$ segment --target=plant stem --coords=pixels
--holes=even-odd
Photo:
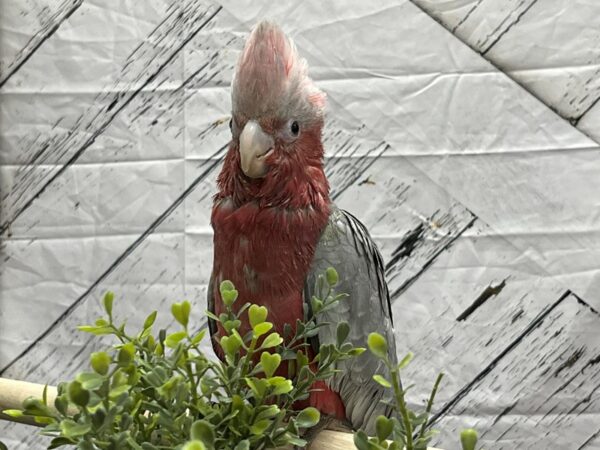
[[[427,404],[426,411],[426,418],[421,427],[419,435],[419,439],[423,438],[428,424],[429,419],[429,415],[431,411],[437,391],[439,387],[441,381],[444,375],[443,373],[439,373],[437,377],[435,382]]]
[[[406,442],[406,450],[413,450],[412,424],[411,424],[406,405],[404,397],[404,392],[400,389],[399,374],[397,369],[393,369],[391,372],[391,379],[396,400],[402,419],[404,423]]]

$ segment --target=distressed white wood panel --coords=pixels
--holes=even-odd
[[[413,2],[422,8],[442,23],[453,33],[477,51],[485,54],[504,37],[539,0],[507,0],[500,2],[489,0],[444,0],[440,1],[428,0],[413,0]]]
[[[476,155],[449,155],[442,159],[428,156],[412,156],[409,160],[453,194],[487,223],[492,224],[494,231],[516,245],[560,281],[600,308],[598,262],[600,243],[600,217],[597,213],[597,196],[600,180],[595,174],[600,173],[600,154],[596,148],[580,150],[494,154]]]
[[[94,143],[98,137],[125,108],[148,108],[149,99],[138,96],[143,89],[157,90],[169,78],[180,86],[183,73],[183,58],[177,57],[181,49],[203,28],[208,25],[219,9],[211,3],[197,3],[174,6],[165,12],[165,20],[149,31],[148,37],[142,43],[133,41],[137,46],[119,63],[108,60],[106,77],[117,78],[116,84],[113,80],[109,86],[102,86],[94,77],[96,68],[79,60],[76,55],[65,50],[65,44],[58,42],[57,46],[63,49],[64,61],[56,61],[54,66],[68,73],[75,72],[86,82],[91,84],[99,93],[94,99],[91,107],[80,113],[75,109],[65,121],[42,116],[40,122],[50,124],[52,132],[36,145],[26,145],[7,150],[18,157],[6,157],[10,162],[24,164],[10,177],[10,191],[4,195],[2,216],[4,228],[31,205],[38,194]],[[29,116],[13,106],[10,111],[14,122]],[[45,72],[31,62],[26,67],[38,75]],[[70,85],[68,77],[57,77],[62,87]],[[106,44],[113,40],[100,39],[99,49],[106,51]],[[21,79],[31,89],[36,89],[35,82]],[[94,61],[106,61],[108,57],[95,54]],[[80,63],[85,68],[91,68],[89,72],[75,70]],[[102,28],[89,27],[97,32],[105,32]],[[3,126],[8,128],[11,122],[3,120]],[[20,83],[16,76],[11,79],[11,83]],[[117,34],[121,24],[117,23],[115,29]],[[39,168],[41,164],[56,165]],[[81,27],[88,20],[85,15]],[[163,105],[157,100],[158,109]],[[73,21],[81,16],[75,14]],[[79,42],[83,49],[85,42]],[[115,55],[116,62],[121,58]]]
[[[593,138],[596,142],[600,142],[600,131],[598,125],[600,122],[600,103],[596,103],[580,120],[577,125],[579,129],[580,129],[589,136]]]
[[[428,268],[393,304],[394,316],[398,318],[396,329],[397,348],[400,355],[409,351],[415,354],[414,362],[404,371],[405,384],[417,383],[409,396],[411,404],[423,404],[438,371],[446,374],[438,395],[436,413],[461,390],[465,388],[512,343],[519,340],[522,334],[543,311],[564,293],[565,289],[545,274],[543,270],[503,238],[489,234],[489,227],[478,220],[474,226],[457,238],[450,248],[438,257]]]
[[[511,449],[546,449],[550,450],[581,449],[591,450],[597,448],[600,410],[600,373],[597,368],[600,358],[600,342],[597,338],[597,331],[600,326],[600,315],[578,301],[575,296],[569,295],[561,301],[544,317],[539,326],[529,332],[513,350],[509,352],[451,409],[448,418],[443,418],[437,425],[443,432],[436,440],[438,446],[449,448],[460,428],[471,425],[479,430],[482,447],[492,450]]]
[[[324,88],[333,95],[344,95],[347,109],[375,133],[390,143],[398,153],[406,155],[431,155],[440,160],[451,154],[510,154],[528,151],[535,152],[567,150],[582,148],[598,148],[597,144],[567,123],[502,73],[490,67],[490,72],[466,74],[449,73],[389,78],[371,78],[355,84],[350,80],[339,80],[324,82]],[[374,107],[382,115],[373,115],[369,110]]]
[[[552,0],[535,2],[525,17],[517,24],[485,55],[503,69],[508,71],[520,82],[563,116],[576,122],[600,97],[600,50],[598,46],[600,39],[600,3],[588,0]]]
[[[6,82],[11,75],[15,73],[32,55],[60,26],[82,4],[82,0],[28,0],[21,2],[3,2],[0,6],[0,86]]]
[[[579,123],[600,99],[600,52],[597,47],[600,37],[600,3],[589,0],[551,0],[547,1],[529,0],[512,0],[501,2],[490,0],[441,1],[412,0],[443,24],[451,32],[508,74],[560,115],[570,121],[598,142],[600,137],[594,127],[580,126]]]

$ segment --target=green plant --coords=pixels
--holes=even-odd
[[[336,363],[362,353],[362,349],[345,342],[348,332],[347,323],[338,324],[338,341],[334,344],[324,344],[317,355],[310,357],[307,340],[316,335],[324,323],[317,323],[316,317],[344,299],[344,294],[335,294],[333,288],[337,281],[337,273],[331,269],[317,280],[320,298],[312,298],[312,315],[292,326],[285,325],[283,336],[274,331],[265,307],[246,303],[234,312],[238,294],[231,281],[222,282],[219,289],[227,311],[217,316],[207,312],[225,331],[218,342],[224,354],[224,361],[211,360],[198,348],[206,330],[191,333],[188,326],[191,310],[190,302],[174,303],[170,309],[181,329],[170,333],[164,330],[151,334],[157,311],[147,317],[140,332],[133,335],[126,332],[124,323],[116,324],[113,315],[113,293],[107,293],[103,300],[106,317],[97,320],[94,325],[79,326],[80,330],[97,335],[110,335],[118,340],[112,351],[93,353],[90,358],[91,371],[80,373],[70,383],[60,383],[54,408],[49,407],[45,393],[42,399],[28,398],[23,405],[23,411],[12,410],[4,412],[16,416],[33,416],[37,422],[46,425],[42,433],[53,437],[49,449],[74,444],[79,450],[108,449],[158,450],[163,449],[204,450],[233,449],[237,450],[274,448],[290,444],[303,447],[302,431],[319,423],[320,413],[312,406],[298,410],[298,401],[307,400],[314,381],[325,380],[334,373]],[[242,322],[247,319],[250,329],[242,335]],[[286,376],[277,375],[281,365]]]
[[[400,373],[412,360],[414,354],[408,353],[397,365],[390,362],[388,355],[388,346],[385,337],[377,333],[371,333],[368,338],[368,347],[373,354],[383,361],[389,373],[389,380],[381,374],[374,375],[373,379],[383,387],[393,389],[395,415],[391,417],[379,416],[376,420],[376,436],[368,437],[364,431],[360,430],[354,434],[354,443],[359,450],[426,450],[429,443],[437,431],[428,428],[429,418],[438,389],[444,374],[438,373],[430,394],[424,412],[417,413],[408,408],[405,395],[412,385],[404,388],[402,382]],[[477,433],[472,428],[461,432],[461,439],[463,450],[475,450],[477,439]]]

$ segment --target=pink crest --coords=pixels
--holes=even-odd
[[[254,28],[247,41],[238,62],[233,83],[232,96],[234,111],[239,112],[248,117],[258,117],[266,115],[291,116],[301,116],[308,120],[320,118],[325,104],[325,94],[319,90],[308,76],[306,61],[300,57],[294,44],[276,24],[264,20]]]

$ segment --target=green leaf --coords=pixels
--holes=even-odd
[[[198,440],[188,441],[183,447],[182,450],[207,450],[207,449],[203,442]]]
[[[338,282],[339,281],[339,277],[337,272],[333,267],[329,267],[326,271],[326,279],[329,286],[331,287],[335,286]]]
[[[311,307],[314,315],[315,314],[319,313],[322,310],[323,306],[323,302],[319,299],[318,298],[313,296],[311,300]]]
[[[196,420],[191,426],[190,431],[190,435],[193,440],[202,441],[208,449],[214,448],[215,439],[214,426],[207,421],[203,420]]]
[[[344,342],[348,336],[350,331],[350,327],[348,323],[344,321],[338,323],[336,330],[336,341],[338,346],[341,346]]]
[[[267,419],[271,418],[279,414],[280,410],[278,406],[276,405],[270,405],[268,406],[262,406],[258,408],[262,409],[260,411],[256,416],[256,420]]]
[[[128,392],[131,387],[130,385],[124,384],[125,385],[120,385],[115,387],[110,390],[109,394],[109,398],[114,400],[122,394],[126,392]]]
[[[368,346],[371,352],[375,355],[381,359],[386,360],[388,359],[388,348],[386,340],[381,334],[373,332],[369,334],[368,339]]]
[[[0,450],[8,450],[8,448],[1,440],[0,443]]]
[[[77,374],[76,379],[79,383],[80,382],[83,389],[90,390],[95,390],[101,386],[104,382],[104,378],[100,375],[96,373],[92,372],[85,372]]]
[[[63,415],[67,415],[68,407],[68,400],[64,394],[56,397],[54,403],[55,408]]]
[[[229,290],[221,291],[221,297],[223,302],[227,307],[231,307],[238,297],[238,291],[235,289],[231,289]]]
[[[410,352],[398,363],[398,370],[405,368],[411,361],[412,360],[414,355],[412,354],[414,353]]]
[[[90,442],[88,441],[79,441],[77,446],[77,450],[96,450],[95,446]],[[136,450],[141,449],[139,446],[133,446],[132,450]]]
[[[251,389],[255,395],[255,397],[260,398],[264,397],[266,390],[269,385],[271,380],[268,381],[264,379],[254,378],[245,378],[246,382]]]
[[[133,361],[135,354],[135,346],[132,341],[122,345],[120,349],[118,354],[118,358],[117,358],[119,366],[124,367],[128,366]]]
[[[69,419],[67,419],[62,421],[60,425],[61,431],[64,436],[68,438],[75,438],[81,436],[85,434],[91,430],[91,423],[85,423],[83,424],[77,423]]]
[[[172,314],[179,323],[185,327],[187,327],[189,321],[189,317],[191,309],[191,305],[189,301],[185,301],[180,303],[176,303],[172,304],[171,309]]]
[[[154,323],[157,316],[157,311],[152,311],[147,317],[144,322],[143,327],[144,330],[150,328]]]
[[[378,374],[377,374],[373,376],[374,381],[375,381],[379,384],[384,387],[389,388],[391,387],[391,383],[386,379],[382,376]]]
[[[261,419],[263,420],[256,421],[250,428],[250,432],[255,435],[261,435],[264,433],[271,423],[271,421],[267,419]]]
[[[111,361],[110,356],[105,352],[93,352],[90,357],[90,364],[93,370],[97,373],[101,375],[107,375]]]
[[[367,350],[364,348],[353,348],[348,354],[353,357],[358,356],[365,352]]]
[[[253,303],[248,310],[248,315],[250,324],[253,329],[259,324],[265,322],[266,318],[267,318],[268,312],[267,308],[263,306],[259,306]]]
[[[168,335],[165,340],[165,345],[170,348],[174,348],[177,347],[178,343],[186,337],[187,335],[186,331],[179,331]]]
[[[320,418],[320,413],[316,408],[312,407],[308,407],[303,410],[296,416],[295,421],[296,425],[300,428],[309,428],[315,425],[319,422]]]
[[[377,444],[375,438],[370,440],[364,431],[360,430],[354,434],[354,444],[358,450],[386,450],[383,446]]]
[[[23,402],[24,414],[32,416],[42,416],[47,417],[52,416],[50,409],[45,405],[44,405],[42,401],[35,397],[31,396],[26,398]]]
[[[393,421],[382,415],[377,417],[376,422],[376,433],[379,441],[385,441],[392,432],[393,430]]]
[[[269,322],[263,322],[259,324],[258,324],[253,328],[253,332],[254,336],[259,337],[265,334],[273,328],[273,324]]]
[[[112,318],[113,305],[114,297],[114,293],[110,291],[109,291],[107,292],[106,292],[103,298],[103,302],[104,308],[110,318]]]
[[[268,382],[273,388],[271,391],[271,395],[275,395],[274,396],[286,394],[293,390],[293,384],[291,380],[285,378],[280,376],[279,376],[269,378]]]
[[[230,336],[225,336],[221,337],[220,342],[219,340],[221,346],[225,353],[231,356],[235,355],[239,350],[242,344],[242,342],[238,335],[234,334]]]
[[[48,450],[49,450],[61,447],[67,445],[71,445],[76,444],[76,441],[72,439],[62,436],[60,436],[53,439],[52,440],[49,445]]]
[[[463,450],[475,450],[476,442],[477,444],[478,436],[476,430],[472,429],[465,429],[461,431],[460,436],[462,447]]]
[[[96,335],[105,335],[112,334],[115,332],[109,327],[103,327],[87,325],[84,325],[80,326],[76,326],[79,331],[90,333]]]
[[[3,410],[2,413],[14,418],[18,418],[23,417],[24,413],[20,410],[14,409],[6,409],[8,410]]]
[[[272,377],[274,373],[280,365],[281,361],[281,356],[278,354],[271,354],[267,352],[263,352],[261,355],[260,360],[263,370],[267,378]]]
[[[223,292],[228,292],[226,291],[234,290],[235,288],[234,284],[229,280],[225,280],[220,283],[220,293],[223,294]]]
[[[85,390],[80,382],[75,380],[69,383],[68,388],[68,394],[71,402],[78,406],[83,407],[87,405],[90,397],[90,393],[86,390]]]
[[[195,345],[202,341],[206,333],[206,328],[200,331],[193,337],[191,342]]]
[[[241,440],[236,446],[234,450],[248,450],[250,449],[250,445],[248,440]]]
[[[283,340],[278,333],[271,333],[266,337],[261,346],[261,348],[265,349],[274,347],[282,343],[284,341]]]

